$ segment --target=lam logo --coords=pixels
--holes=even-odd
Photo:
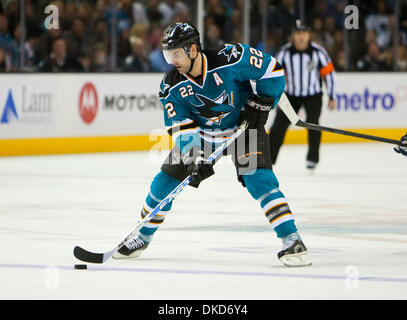
[[[82,88],[80,92],[79,99],[79,109],[80,115],[83,121],[87,124],[92,123],[96,116],[98,108],[98,97],[97,92],[95,87],[92,83],[88,82]]]
[[[9,90],[7,99],[5,105],[0,121],[0,123],[8,123],[11,121],[11,117],[13,117],[18,120],[18,115],[16,110],[15,105],[11,91],[12,90]]]

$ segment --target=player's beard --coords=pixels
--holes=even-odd
[[[178,72],[182,74],[184,74],[188,73],[190,68],[190,64],[186,65],[176,67]]]

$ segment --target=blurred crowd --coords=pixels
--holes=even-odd
[[[195,24],[197,1],[159,0],[136,1],[132,0],[116,0],[117,8],[113,11],[112,0],[71,0],[61,1],[25,0],[25,23],[26,27],[25,42],[21,42],[20,0],[1,0],[0,5],[0,72],[36,71],[43,72],[107,72],[111,71],[132,72],[167,72],[170,67],[162,56],[160,42],[163,31],[171,23],[183,21]],[[324,46],[331,56],[338,71],[407,71],[407,1],[401,0],[399,26],[400,32],[395,36],[396,19],[393,13],[394,0],[358,1],[359,15],[359,29],[347,32],[347,49],[344,45],[345,32],[344,25],[346,0],[305,0],[304,5],[305,21],[312,29],[312,40]],[[251,4],[250,21],[250,44],[268,53],[275,55],[279,48],[290,39],[291,29],[300,15],[300,0],[268,0],[265,21],[262,17],[265,11],[261,0],[252,0]],[[204,0],[205,12],[204,25],[205,29],[204,48],[215,48],[227,43],[243,42],[243,0]],[[46,28],[45,21],[48,15],[44,11],[49,4],[58,8],[58,28]],[[395,48],[393,44],[396,39],[398,46],[398,60],[394,61]],[[263,21],[267,23],[267,32],[263,33]],[[115,30],[115,44],[111,43],[113,30]],[[25,65],[21,69],[22,59]],[[348,52],[348,59],[344,56]]]

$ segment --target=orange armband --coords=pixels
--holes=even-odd
[[[333,72],[334,71],[334,67],[332,62],[329,62],[327,65],[320,69],[320,73],[321,77],[324,77],[328,74]]]

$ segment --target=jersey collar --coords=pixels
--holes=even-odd
[[[206,80],[207,70],[207,59],[205,54],[203,52],[202,54],[202,62],[203,66],[202,71],[203,72],[202,77],[202,85],[201,85],[192,77],[187,74],[184,75],[192,82],[196,85],[200,87],[201,88],[203,88]]]

